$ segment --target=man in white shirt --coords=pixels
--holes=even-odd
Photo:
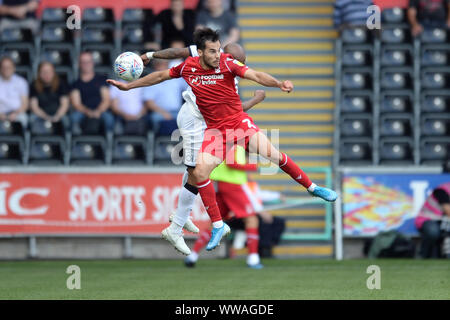
[[[27,81],[23,78],[15,73],[15,65],[12,59],[5,56],[0,59],[0,120],[2,121],[7,120],[15,122],[21,122],[22,126],[26,128],[27,122],[27,117],[26,113],[28,106],[28,101],[29,87]]]
[[[154,131],[157,132],[159,128],[160,123],[165,120],[172,120],[175,122],[178,113],[183,103],[182,93],[188,88],[187,84],[182,78],[160,83],[154,86],[144,88],[144,98],[147,104],[148,108],[155,112],[152,115],[154,127]],[[153,67],[155,71],[164,70],[168,68],[168,60],[155,59],[153,62]]]
[[[141,120],[144,117],[148,129],[152,128],[151,118],[145,103],[143,94],[144,88],[139,88],[136,90],[122,91],[113,86],[110,87],[111,108],[114,113],[119,121],[116,121],[117,129],[117,133],[122,134],[124,133],[124,125],[128,122]]]

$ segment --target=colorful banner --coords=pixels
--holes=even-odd
[[[7,173],[0,176],[0,234],[125,234],[158,235],[168,224],[169,215],[173,213],[176,207],[181,184],[182,174],[178,173],[68,173]],[[201,228],[209,225],[209,219],[198,196],[192,215],[194,222]]]
[[[415,235],[419,233],[414,225],[414,219],[421,208],[427,196],[440,184],[450,181],[450,174],[343,174],[343,214],[344,236],[373,236],[382,231],[396,230],[405,234]]]

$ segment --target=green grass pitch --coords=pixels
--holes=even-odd
[[[31,261],[16,261],[0,262],[0,299],[178,299],[224,299],[228,300],[263,299],[273,300],[284,299],[450,299],[450,261],[440,260],[351,260],[338,262],[333,260],[262,260],[266,267],[261,270],[248,269],[243,259],[229,260],[200,260],[195,268],[187,269],[180,260],[103,260]],[[65,283],[70,275],[65,271],[69,265],[78,265],[81,269],[81,290],[68,290]],[[366,285],[367,278],[371,275],[365,272],[370,265],[378,265],[381,270],[381,290],[369,290]]]

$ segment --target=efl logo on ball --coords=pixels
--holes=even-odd
[[[143,62],[141,58],[136,54],[132,52],[125,52],[120,54],[115,61],[114,66],[114,71],[117,76],[122,79],[127,81],[131,81],[135,80],[139,78],[143,71]]]

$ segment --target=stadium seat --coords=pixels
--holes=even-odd
[[[34,45],[34,38],[30,29],[26,29],[14,28],[12,29],[6,29],[2,32],[0,36],[0,40],[3,44],[4,45],[10,43],[33,43]]]
[[[367,66],[372,64],[372,50],[368,49],[360,48],[344,47],[343,49],[342,60],[342,65],[345,66],[349,67],[362,66]]]
[[[450,116],[446,115],[438,114],[434,114],[430,115],[424,115],[421,119],[421,136],[433,136],[450,137]]]
[[[420,158],[422,164],[427,164],[431,165],[441,164],[450,157],[450,140],[445,138],[426,138],[421,141],[420,152]]]
[[[405,23],[406,21],[406,14],[404,8],[395,7],[393,8],[386,8],[382,11],[381,15],[382,23],[385,24],[398,24]]]
[[[411,47],[399,46],[383,46],[381,50],[381,66],[412,66],[412,61],[413,51]]]
[[[72,44],[74,40],[74,36],[72,31],[68,29],[64,26],[55,24],[50,24],[42,26],[42,33],[41,40],[43,45],[48,44]]]
[[[437,47],[430,47],[424,47],[426,48],[422,48],[421,57],[421,65],[424,66],[446,66],[449,64],[450,60],[450,49],[445,49]]]
[[[412,164],[414,159],[413,158],[413,145],[411,140],[407,139],[400,139],[382,139],[380,142],[380,164]]]
[[[18,165],[25,164],[25,143],[24,139],[18,136],[4,136],[0,134],[0,165]]]
[[[413,92],[395,91],[383,91],[381,93],[380,112],[385,113],[409,112],[412,112],[413,106]]]
[[[114,27],[102,27],[93,25],[95,26],[89,26],[83,27],[81,39],[82,44],[109,44],[114,43]]]
[[[106,139],[101,136],[80,136],[73,136],[72,141],[69,161],[71,165],[101,165],[108,164],[107,146]]]
[[[21,59],[21,58],[29,60],[29,64],[25,65],[19,64],[18,67],[32,67],[33,60],[36,55],[36,43],[31,31],[32,30],[26,29],[5,29],[0,35],[0,52],[1,54],[9,52],[15,54],[17,59]],[[28,76],[25,78],[32,78],[32,76]]]
[[[33,65],[34,57],[31,52],[27,49],[21,48],[13,48],[9,47],[11,48],[4,48],[0,53],[0,55],[6,55],[10,57],[14,62],[16,66],[31,66]]]
[[[68,16],[66,8],[57,8],[47,7],[49,8],[44,8],[42,13],[41,20],[42,24],[53,23],[66,24],[66,23]]]
[[[372,125],[371,116],[369,115],[365,116],[359,115],[357,116],[341,116],[341,123],[340,127],[341,135],[345,137],[372,137]]]
[[[342,30],[341,38],[344,44],[351,44],[349,43],[356,44],[369,43],[371,40],[369,33],[367,29],[363,27],[357,27],[355,28],[347,28]]]
[[[394,115],[396,116],[388,115],[382,115],[380,121],[380,135],[386,137],[403,136],[401,137],[412,136],[413,121],[413,117],[408,115]]]
[[[93,25],[96,26],[110,26],[114,27],[115,23],[114,16],[113,12],[111,8],[96,7],[94,8],[85,8],[82,13],[82,25],[85,26]]]
[[[112,162],[113,164],[128,165],[138,165],[151,164],[153,155],[153,145],[149,145],[149,141],[146,137],[138,136],[117,136],[114,140],[113,147]]]
[[[382,28],[381,33],[381,39],[382,43],[398,44],[403,43],[407,43],[411,42],[411,37],[409,29],[395,26],[387,26]]]
[[[435,28],[433,29],[426,29],[421,33],[420,38],[421,42],[425,44],[434,43],[448,43],[449,41],[448,37],[447,32],[445,29]]]
[[[342,73],[342,88],[345,89],[368,89],[372,87],[372,77],[369,71],[354,71],[344,70]]]
[[[450,84],[450,72],[447,68],[447,70],[441,69],[426,69],[421,71],[421,84],[423,88],[430,89],[442,89],[447,88]]]
[[[152,9],[132,8],[128,8],[123,11],[122,19],[122,23],[123,25],[130,24],[143,23],[147,20],[154,18]]]
[[[31,138],[29,156],[29,164],[38,165],[64,165],[65,145],[65,139],[61,137],[55,136],[35,136]]]
[[[0,136],[17,136],[24,137],[25,133],[25,129],[20,122],[13,122],[6,120],[2,120],[4,121],[0,121]]]
[[[30,134],[33,136],[57,136],[64,137],[65,133],[65,131],[62,122],[53,122],[42,119],[36,119],[30,123]]]
[[[59,49],[48,47],[44,47],[41,51],[41,57],[40,61],[46,61],[50,62],[55,66],[63,66],[70,67],[72,68],[74,63],[74,59],[72,55],[73,54],[72,50],[71,50],[67,48],[63,49]]]
[[[381,71],[381,75],[380,84],[382,88],[389,89],[413,89],[413,72],[409,69],[405,69],[383,68]]]
[[[359,91],[353,92],[343,92],[341,99],[341,112],[346,113],[371,113],[372,109],[372,96],[371,92],[366,93]]]
[[[354,139],[348,140],[342,140],[340,147],[340,164],[357,165],[367,165],[372,163],[372,144],[371,139]]]
[[[450,95],[444,95],[443,93],[439,94],[427,92],[423,92],[421,98],[421,108],[422,112],[450,112]]]

